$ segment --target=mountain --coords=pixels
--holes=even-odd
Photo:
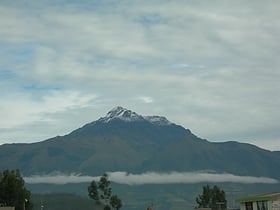
[[[253,145],[235,142],[234,141],[219,143],[213,143],[195,136],[191,131],[169,121],[165,117],[157,116],[142,116],[130,110],[120,107],[116,107],[107,113],[107,115],[80,128],[64,136],[59,136],[40,142],[28,144],[6,144],[0,146],[0,170],[19,168],[25,176],[35,174],[50,173],[56,171],[68,173],[75,172],[91,175],[99,175],[108,171],[125,171],[133,173],[140,173],[148,171],[164,172],[175,171],[183,172],[187,171],[208,170],[219,172],[233,173],[237,175],[262,176],[279,179],[280,175],[280,153],[262,149]]]

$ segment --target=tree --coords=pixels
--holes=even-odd
[[[33,206],[31,200],[31,193],[24,186],[25,183],[23,179],[20,174],[19,170],[6,170],[2,172],[0,172],[0,204],[4,206],[14,206],[16,210],[32,210]]]
[[[114,210],[115,209],[118,210],[122,207],[122,203],[121,199],[120,199],[115,195],[111,197],[110,200],[110,204]]]
[[[105,173],[100,179],[98,183],[97,182],[93,180],[88,188],[88,193],[89,197],[93,199],[97,204],[101,204],[105,207],[102,209],[106,210],[110,210],[112,209],[119,210],[122,206],[122,202],[120,198],[119,199],[117,195],[112,195],[112,190],[110,186],[110,182],[108,178],[108,175]]]
[[[203,193],[196,198],[197,205],[198,203],[198,208],[210,208],[213,210],[222,210],[226,209],[227,204],[225,192],[215,185],[213,188],[210,188],[209,185],[205,185],[207,186],[203,186]]]

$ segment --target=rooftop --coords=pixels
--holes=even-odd
[[[252,201],[268,200],[276,199],[274,198],[280,198],[280,192],[274,192],[272,193],[264,194],[251,196],[243,198],[237,199],[237,202],[242,203]]]

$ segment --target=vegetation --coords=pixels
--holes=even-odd
[[[20,174],[19,170],[6,170],[2,172],[0,172],[0,204],[3,206],[11,206],[15,207],[16,210],[32,210],[33,206],[31,200],[31,193],[24,186],[24,181]]]
[[[103,210],[109,210],[113,209],[118,210],[122,207],[122,202],[120,198],[119,199],[117,195],[112,195],[112,191],[110,185],[110,181],[108,180],[108,176],[109,175],[105,174],[100,178],[100,180],[97,184],[97,182],[93,180],[88,188],[88,193],[89,197],[93,199],[98,205],[100,205],[104,206]]]
[[[79,209],[86,210],[98,210],[97,206],[93,205],[93,201],[86,197],[81,196],[73,193],[50,193],[46,194],[32,194],[32,200],[34,205],[34,209],[39,210],[75,210]]]
[[[205,185],[207,186],[203,186],[203,190],[202,194],[197,197],[196,200],[197,203],[199,208],[210,208],[213,210],[225,210],[227,205],[226,197],[225,192],[215,185],[213,188],[210,188],[209,185]]]

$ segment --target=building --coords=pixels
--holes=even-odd
[[[275,192],[277,193],[272,193],[260,195],[252,196],[244,198],[238,199],[237,200],[240,204],[240,210],[280,210],[280,192]]]

